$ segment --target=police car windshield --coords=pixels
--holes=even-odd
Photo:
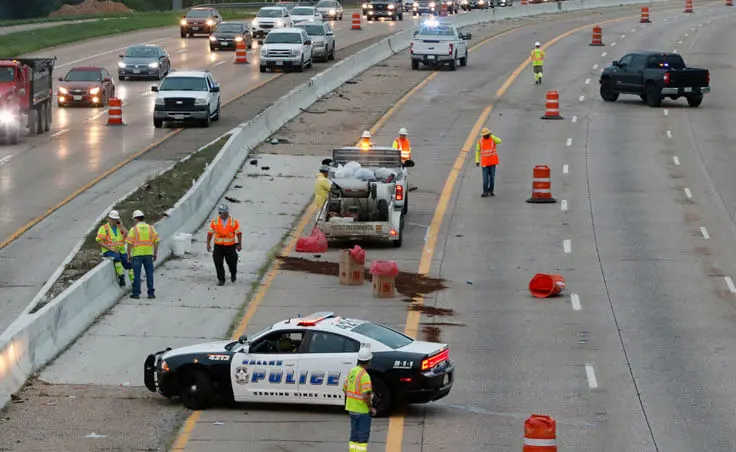
[[[397,331],[382,325],[366,322],[354,328],[352,331],[378,341],[392,349],[397,349],[406,346],[413,342],[413,339]]]

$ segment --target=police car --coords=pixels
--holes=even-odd
[[[397,403],[427,403],[445,397],[454,384],[454,365],[449,359],[449,349],[446,344],[418,341],[388,327],[372,322],[335,316],[332,312],[319,312],[309,316],[281,321],[249,338],[244,335],[237,341],[221,341],[160,351],[147,357],[144,368],[144,380],[147,388],[168,398],[179,396],[186,408],[196,410],[205,409],[216,401],[225,403],[240,402],[289,403],[344,406],[343,384],[350,370],[356,365],[358,352],[364,346],[374,354],[368,371],[372,378],[374,394],[374,405],[378,416],[386,416]]]

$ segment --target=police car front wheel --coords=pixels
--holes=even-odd
[[[213,395],[213,387],[212,382],[209,376],[205,371],[198,369],[190,369],[183,374],[180,381],[180,395],[183,405],[187,408],[193,410],[200,410],[205,409],[210,405]]]

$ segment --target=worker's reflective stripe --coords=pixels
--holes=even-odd
[[[556,439],[538,439],[528,438],[524,437],[524,441],[523,444],[527,446],[534,446],[543,447],[556,446]]]
[[[346,397],[362,401],[363,399],[363,392],[366,390],[361,385],[362,376],[366,374],[365,370],[361,370],[356,376],[354,387],[354,390],[352,391],[348,389],[346,392]],[[371,388],[371,384],[370,382],[366,384],[369,387],[366,389],[370,390]]]
[[[367,451],[367,444],[365,443],[358,443],[354,445],[354,449],[357,451]]]
[[[211,228],[215,233],[214,243],[217,245],[222,245],[235,244],[236,240],[235,236],[239,231],[239,224],[236,228],[233,218],[229,217],[225,225],[221,227],[221,219],[219,216],[212,221]]]
[[[98,233],[97,239],[101,240],[103,244],[110,248],[118,248],[124,246],[124,240],[122,232],[120,228],[118,228],[118,234],[114,236],[108,223],[101,226],[101,229],[104,229],[105,233],[103,234]]]

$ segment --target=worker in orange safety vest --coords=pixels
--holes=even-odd
[[[476,166],[482,167],[483,189],[482,197],[495,196],[494,190],[495,182],[495,174],[496,166],[499,162],[496,146],[502,143],[502,140],[494,135],[488,128],[484,128],[481,132],[481,136],[476,145]]]
[[[229,207],[223,204],[218,207],[218,216],[211,221],[210,228],[207,237],[207,251],[212,253],[218,281],[218,286],[225,285],[225,273],[223,261],[226,261],[231,277],[231,282],[236,282],[236,276],[238,256],[237,252],[242,250],[242,234],[239,223],[236,219],[229,216]],[[214,236],[214,250],[212,249],[211,242]]]
[[[393,149],[401,150],[401,155],[402,163],[407,161],[407,160],[411,159],[411,146],[409,141],[407,137],[408,133],[407,128],[401,128],[399,131],[399,137],[393,141]]]

